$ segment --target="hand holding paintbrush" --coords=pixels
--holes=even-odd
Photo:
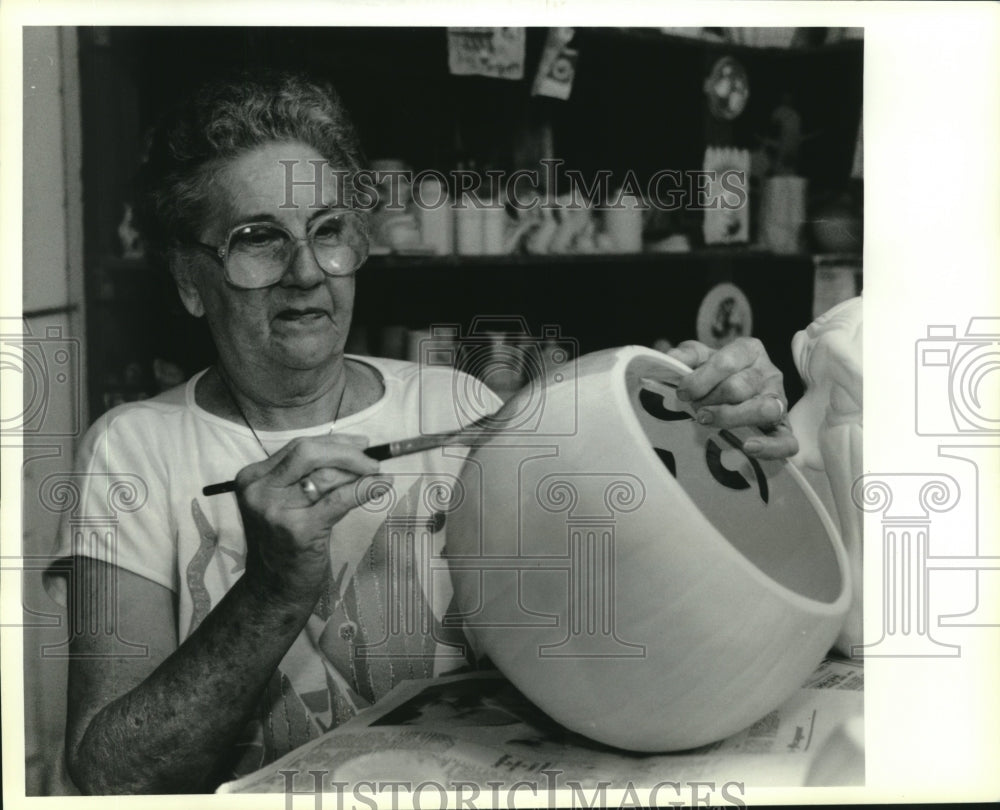
[[[501,429],[504,421],[495,415],[490,414],[471,424],[454,431],[421,435],[369,447],[362,451],[364,455],[377,461],[382,461],[449,445],[467,445],[471,446],[483,441]],[[205,497],[236,491],[236,480],[232,480],[204,486],[202,492]],[[303,482],[303,488],[309,495],[311,481],[307,478]],[[315,490],[314,483],[311,488]]]
[[[382,461],[444,446],[457,445],[474,446],[487,440],[503,430],[509,419],[505,419],[495,414],[488,414],[477,421],[455,431],[426,434],[372,446],[361,451],[368,457],[377,461]],[[210,496],[235,491],[236,485],[235,480],[205,486],[202,491],[204,496]],[[319,495],[310,479],[306,478],[302,483],[304,491],[315,500]],[[680,361],[672,358],[671,362],[679,373],[685,374],[691,373],[692,369]],[[657,380],[643,379],[644,383],[653,390],[661,390],[668,384]]]

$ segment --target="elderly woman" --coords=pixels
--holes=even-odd
[[[73,558],[69,606],[73,628],[66,749],[68,771],[84,793],[211,791],[227,778],[256,769],[353,716],[403,679],[434,676],[467,663],[462,634],[442,626],[451,593],[419,582],[416,598],[432,619],[414,634],[389,619],[387,570],[390,528],[423,520],[420,493],[430,479],[454,476],[462,459],[433,450],[379,464],[364,454],[365,446],[457,426],[453,371],[345,354],[357,273],[367,257],[366,214],[353,208],[350,178],[363,164],[348,118],[332,90],[295,76],[208,85],[166,119],[154,138],[144,174],[146,241],[164,255],[186,309],[207,321],[219,355],[215,365],[155,399],[114,408],[90,429],[79,453],[79,471],[86,476],[80,514],[104,514],[115,482],[131,482],[139,495],[119,516],[116,533],[60,536],[60,555]],[[741,341],[716,353],[692,342],[675,353],[696,368],[680,389],[719,425],[776,425],[786,409],[780,376],[757,342]],[[795,451],[795,438],[782,426],[760,440],[759,456],[787,456]],[[235,496],[204,497],[203,486],[235,477]],[[388,485],[394,490],[389,507],[375,502]],[[432,520],[437,552],[445,532]]]

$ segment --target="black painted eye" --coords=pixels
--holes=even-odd
[[[672,452],[659,448],[655,447],[653,449],[675,479],[677,477],[676,468],[676,461]]]
[[[677,421],[693,418],[691,414],[684,411],[677,411],[666,408],[663,403],[663,397],[659,394],[644,388],[639,390],[639,400],[643,408],[648,414],[661,421]]]
[[[728,488],[736,490],[748,489],[750,484],[741,473],[726,468],[722,463],[722,449],[714,440],[709,439],[706,444],[706,463],[712,477],[719,483]],[[722,437],[739,450],[750,463],[754,471],[761,499],[766,505],[769,500],[769,489],[767,479],[757,460],[746,455],[739,444],[739,440],[729,434]]]
[[[447,518],[443,512],[437,511],[427,520],[427,530],[433,534],[441,530],[444,526]]]
[[[713,478],[722,485],[730,489],[738,490],[747,489],[750,485],[741,473],[725,468],[721,461],[722,449],[715,441],[708,439],[706,446],[706,452],[705,457],[708,468]]]

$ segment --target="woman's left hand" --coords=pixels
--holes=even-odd
[[[782,373],[771,361],[762,343],[756,338],[739,338],[719,350],[714,350],[697,341],[685,341],[667,353],[695,370],[678,384],[677,398],[690,402],[700,423],[725,428],[744,426],[759,427],[765,435],[752,437],[744,443],[744,450],[748,455],[769,459],[786,458],[798,452],[798,442],[787,421],[788,402],[784,392]]]

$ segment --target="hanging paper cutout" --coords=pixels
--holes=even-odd
[[[729,147],[708,147],[705,152],[704,169],[710,180],[707,191],[708,201],[703,226],[704,242],[709,245],[719,244],[746,243],[749,239],[749,199],[748,188],[750,173],[750,156],[748,150]]]
[[[549,31],[533,87],[532,94],[567,100],[570,95],[575,74],[578,51],[568,46],[574,35],[574,28],[554,28]]]
[[[449,70],[454,75],[477,75],[515,80],[523,79],[524,72],[525,50],[525,29],[516,27],[465,27],[448,29]]]

